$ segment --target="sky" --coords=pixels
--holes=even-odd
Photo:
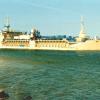
[[[79,34],[80,30],[80,16],[84,16],[85,30],[88,35],[95,36],[100,36],[100,0],[0,0],[0,29],[2,29],[4,25],[7,16],[8,18],[9,16],[11,27],[15,30],[26,31],[30,32],[32,28],[36,28],[40,31],[42,35],[72,35],[74,36]]]

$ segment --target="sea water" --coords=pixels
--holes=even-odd
[[[21,50],[0,50],[0,89],[4,89],[9,95],[9,100],[24,100],[25,97],[30,96],[32,97],[32,100],[100,100],[100,52],[98,51],[41,51]]]

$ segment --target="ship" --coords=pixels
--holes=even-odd
[[[71,41],[65,37],[61,38],[43,38],[40,34],[40,32],[36,29],[33,28],[30,33],[17,31],[12,30],[11,31],[10,26],[8,19],[5,25],[4,24],[4,29],[0,31],[0,49],[12,49],[29,50],[67,50],[65,51],[70,50],[68,51],[75,50],[100,50],[100,39],[96,38],[96,37],[93,39],[88,36],[87,35],[85,31],[84,25],[84,21],[82,17],[81,19],[81,28],[79,34],[80,35],[76,37],[75,36],[74,41]]]

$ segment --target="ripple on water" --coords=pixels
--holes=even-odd
[[[0,53],[0,88],[4,88],[10,95],[10,100],[22,100],[24,97],[29,96],[33,96],[31,97],[35,99],[33,100],[100,100],[100,66],[99,68],[100,62],[100,53],[96,51],[94,52],[84,51],[86,52],[79,52],[51,51],[27,51],[5,50],[1,50]]]

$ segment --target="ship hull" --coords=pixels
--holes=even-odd
[[[69,43],[65,41],[65,43],[64,41],[62,45],[63,45],[65,46],[54,46],[54,44],[51,45],[51,42],[50,42],[47,44],[43,41],[43,44],[41,41],[41,45],[37,45],[37,42],[35,41],[31,43],[34,43],[28,46],[8,46],[2,45],[1,44],[0,49],[12,49],[27,50],[62,50],[66,51],[67,50],[71,51],[74,50],[72,51],[78,50],[82,50],[80,51],[87,50],[100,50],[100,40],[87,40],[86,42],[82,42],[78,43],[77,42],[73,43],[69,42]],[[46,48],[44,45],[46,44]],[[57,45],[56,42],[54,43]],[[39,41],[38,43],[40,43]]]

